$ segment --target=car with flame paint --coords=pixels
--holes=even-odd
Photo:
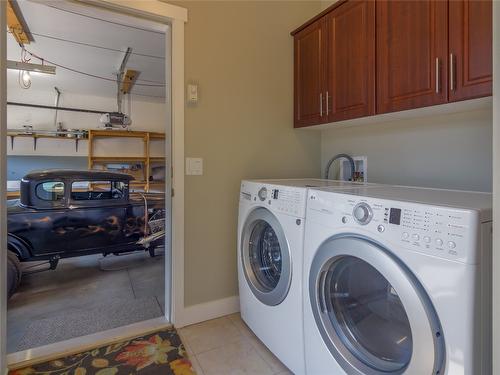
[[[149,234],[148,217],[164,216],[165,202],[164,193],[130,193],[130,185],[134,177],[123,173],[93,170],[78,171],[74,170],[46,170],[30,172],[20,182],[20,198],[8,201],[7,216],[8,242],[8,295],[12,295],[19,284],[22,275],[21,262],[38,261],[46,261],[49,269],[55,269],[60,259],[100,253],[105,256],[109,254],[120,254],[133,251],[149,251],[151,256],[155,256],[155,248],[163,243],[163,238],[156,236],[154,241],[143,241]]]

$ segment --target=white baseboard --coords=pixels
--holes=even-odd
[[[182,315],[175,324],[176,328],[181,328],[181,327],[197,323],[227,315],[234,313],[239,312],[240,308],[238,295],[222,299],[185,307]]]

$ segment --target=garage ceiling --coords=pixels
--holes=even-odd
[[[114,80],[127,47],[133,48],[126,67],[141,72],[132,90],[132,95],[155,97],[165,97],[165,35],[156,24],[124,15],[109,14],[105,11],[90,14],[82,8],[59,6],[57,2],[49,2],[49,5],[25,0],[19,0],[17,3],[35,41],[25,46],[27,50],[51,62],[76,70]],[[103,96],[116,96],[116,83],[76,73],[57,66],[56,76],[32,73],[32,90],[52,90],[56,86],[65,92]],[[21,49],[12,35],[8,35],[7,51],[8,59],[18,61],[21,57]],[[18,88],[18,72],[10,70],[8,74],[8,89]],[[38,59],[32,58],[32,63],[42,63]]]

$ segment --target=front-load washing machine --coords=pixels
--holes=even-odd
[[[339,191],[309,190],[308,197],[304,251],[304,320],[306,371],[309,375],[371,374],[450,375],[491,375],[491,258],[492,194],[406,187],[382,186],[369,188],[355,188]]]
[[[328,180],[309,179],[305,180],[265,180],[243,181],[241,185],[238,230],[238,273],[241,317],[255,334],[291,371],[298,375],[305,374],[303,337],[302,280],[302,260],[307,189],[313,187],[328,186],[332,188],[348,188],[354,185],[350,182]]]

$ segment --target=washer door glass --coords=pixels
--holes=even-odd
[[[322,243],[316,251],[309,270],[309,288],[310,304],[319,332],[332,355],[348,374],[394,375],[406,373],[410,374],[433,374],[444,373],[445,343],[439,319],[430,299],[420,282],[400,260],[385,248],[367,238],[350,234],[335,236]]]
[[[332,263],[326,270],[324,295],[330,321],[343,343],[359,360],[381,372],[390,372],[403,369],[409,364],[412,352],[412,335],[408,317],[396,291],[390,283],[373,267],[366,262],[358,258],[350,256],[345,256]]]
[[[258,300],[267,305],[273,306],[282,302],[287,295],[291,281],[291,268],[290,251],[281,225],[276,217],[268,210],[264,208],[258,208],[250,213],[243,228],[242,234],[241,255],[243,269],[248,285]]]
[[[258,283],[257,286],[261,291],[266,292],[272,291],[278,284],[280,279],[282,268],[282,253],[279,241],[275,231],[269,223],[263,220],[258,220],[254,226],[250,236],[249,251],[250,263],[254,274]]]

